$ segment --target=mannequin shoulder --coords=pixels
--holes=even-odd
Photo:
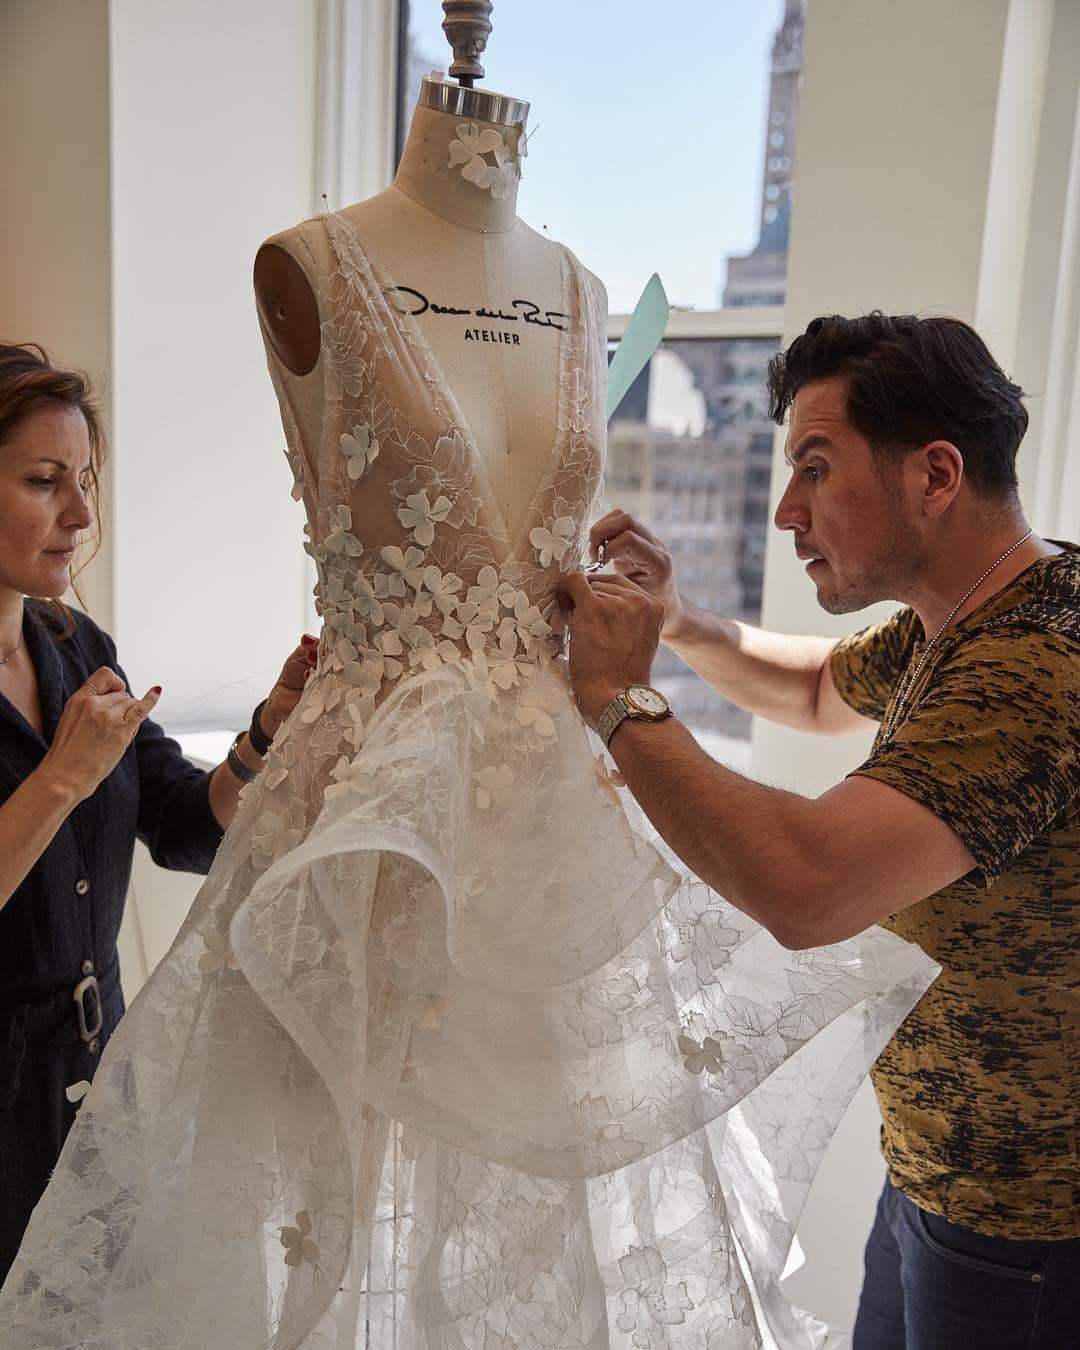
[[[320,319],[316,296],[318,276],[331,267],[325,229],[317,218],[272,236],[261,245],[255,257],[253,275],[256,304],[270,344],[287,369],[297,375],[305,375],[314,367],[320,351]]]
[[[578,269],[590,300],[601,309],[606,317],[608,306],[608,299],[605,286],[598,276],[589,269],[569,246],[540,233],[519,219],[518,228],[523,239],[527,239],[534,248],[548,251],[554,257],[564,253],[569,255]]]

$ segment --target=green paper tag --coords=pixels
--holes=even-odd
[[[629,321],[610,363],[608,372],[607,417],[609,422],[637,375],[647,364],[659,346],[664,334],[671,307],[659,277],[655,272],[646,285]]]

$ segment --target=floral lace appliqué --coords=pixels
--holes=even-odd
[[[460,167],[463,179],[490,193],[497,201],[508,198],[513,180],[520,177],[520,156],[507,145],[504,134],[491,128],[479,129],[475,123],[462,123],[457,126],[457,138],[451,141],[448,167],[452,169]]]

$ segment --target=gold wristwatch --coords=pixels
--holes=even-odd
[[[597,731],[605,746],[609,746],[613,733],[626,719],[658,721],[672,715],[672,711],[666,698],[661,692],[650,686],[636,684],[630,686],[606,705],[598,719]]]

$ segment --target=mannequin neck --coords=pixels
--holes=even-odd
[[[505,233],[512,229],[516,220],[516,206],[519,177],[515,166],[519,138],[524,136],[524,124],[516,127],[499,126],[419,106],[415,110],[401,161],[394,179],[394,187],[445,220],[482,233]],[[495,131],[506,148],[506,170],[501,172],[494,153],[481,156],[482,166],[499,173],[507,194],[501,199],[488,187],[482,187],[462,175],[477,156],[465,155],[469,143],[459,140],[459,127],[464,125],[471,140],[471,132]],[[458,142],[458,147],[452,155],[451,142]]]

